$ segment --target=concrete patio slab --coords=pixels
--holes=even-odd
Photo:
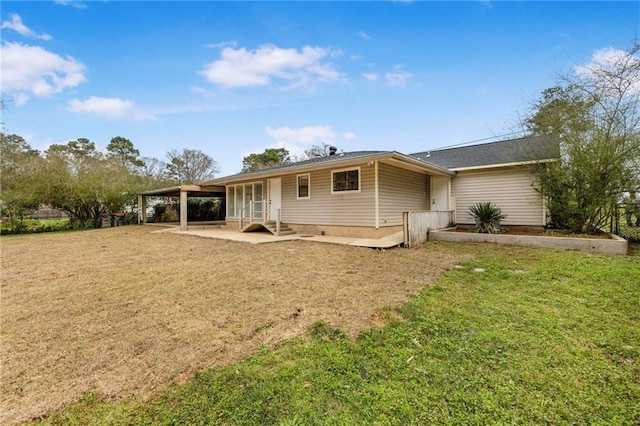
[[[181,231],[179,227],[168,227],[152,232],[169,232],[184,235],[190,235],[205,238],[223,239],[231,241],[258,244],[271,243],[281,241],[301,240],[364,247],[385,249],[397,246],[403,243],[403,233],[399,232],[379,239],[369,239],[361,238],[315,235],[294,234],[283,236],[275,236],[267,232],[240,232],[235,229],[224,228],[224,227],[209,229],[193,229],[185,231]]]
[[[174,233],[184,235],[191,235],[205,238],[222,239],[231,241],[255,244],[271,243],[281,241],[287,241],[299,239],[298,235],[275,236],[267,232],[239,232],[238,230],[221,228],[217,229],[202,229],[182,231],[178,228],[171,231]]]
[[[404,243],[404,234],[403,230],[398,232],[378,239],[358,239],[350,244],[351,245],[367,247],[376,248],[389,248],[397,246]]]

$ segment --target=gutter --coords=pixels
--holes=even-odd
[[[535,164],[548,163],[560,161],[560,159],[556,158],[550,158],[552,159],[533,160],[516,162],[497,164],[493,164],[477,166],[473,166],[453,168],[449,169],[456,172],[474,170],[478,170],[494,168],[512,167],[516,166],[531,165]]]

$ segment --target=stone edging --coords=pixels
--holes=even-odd
[[[570,249],[594,253],[600,253],[622,255],[626,255],[628,251],[628,241],[614,234],[610,234],[611,239],[576,238],[566,237],[539,236],[521,235],[493,234],[468,233],[464,232],[451,232],[454,228],[448,228],[439,230],[431,230],[428,234],[428,241],[474,242],[486,242],[511,245],[560,249]]]

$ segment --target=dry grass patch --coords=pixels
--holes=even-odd
[[[0,423],[14,423],[42,416],[92,390],[103,396],[117,398],[132,394],[151,392],[171,380],[187,378],[192,372],[210,366],[220,366],[244,358],[264,345],[271,346],[304,333],[312,323],[321,320],[355,338],[362,329],[370,327],[382,308],[404,301],[408,295],[435,281],[439,274],[461,260],[461,255],[443,250],[399,249],[382,252],[363,248],[298,241],[261,245],[253,245],[165,233],[151,234],[149,226],[115,228],[67,234],[23,236],[2,239],[2,311],[0,393]]]

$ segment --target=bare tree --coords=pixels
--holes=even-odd
[[[549,135],[558,139],[561,149],[561,162],[540,167],[539,177],[542,195],[546,199],[554,224],[576,231],[595,232],[609,224],[615,212],[616,203],[625,191],[637,189],[640,184],[640,56],[640,45],[635,45],[627,51],[605,49],[596,53],[589,65],[575,67],[573,74],[561,78],[558,86],[545,90],[539,100],[534,103],[532,114],[524,123],[531,133]]]
[[[309,148],[305,150],[305,154],[310,158],[321,157],[325,157],[330,155],[330,150],[333,145],[322,142],[322,145],[313,145]]]
[[[202,182],[214,178],[216,174],[220,171],[218,163],[211,157],[200,150],[190,149],[183,149],[181,153],[174,149],[167,153],[167,157],[169,161],[166,166],[168,176],[179,184],[187,183],[194,184]]]

